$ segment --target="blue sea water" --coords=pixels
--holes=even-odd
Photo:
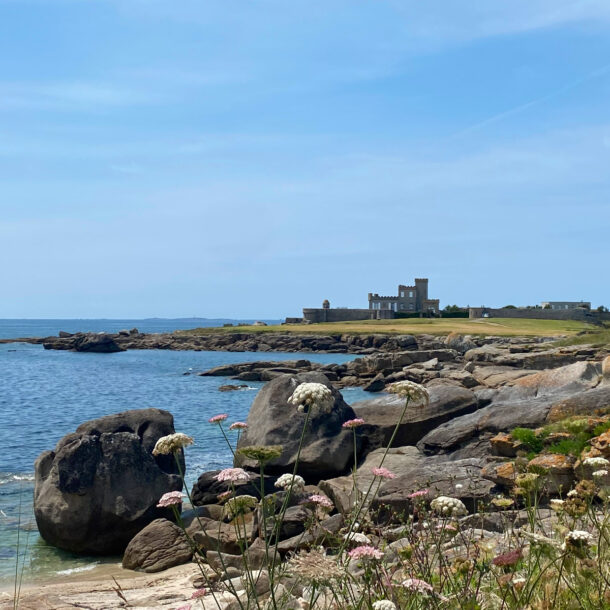
[[[34,461],[42,451],[53,448],[59,439],[86,420],[129,409],[156,407],[169,410],[174,416],[176,429],[195,437],[195,444],[186,450],[187,480],[192,481],[203,471],[226,466],[231,463],[231,454],[217,428],[206,423],[211,415],[228,412],[230,421],[245,420],[252,402],[262,383],[250,382],[247,390],[219,393],[218,388],[227,378],[184,375],[188,371],[201,371],[221,364],[265,359],[282,360],[304,358],[323,363],[348,361],[354,356],[338,354],[255,353],[136,350],[112,354],[95,354],[45,350],[39,345],[11,343],[0,345],[0,584],[14,579],[17,551],[25,556],[24,580],[30,580],[89,566],[100,559],[77,557],[57,550],[45,544],[37,533],[32,508]],[[97,320],[30,321],[0,320],[0,337],[45,336],[63,330],[115,330],[137,326],[142,331],[152,332],[203,325],[201,320],[193,321],[111,321]],[[366,396],[359,387],[342,391],[347,402],[359,401]]]

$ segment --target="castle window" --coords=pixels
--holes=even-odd
[[[411,299],[414,295],[413,291],[409,291],[409,296]]]
[[[404,310],[405,306],[404,308],[404,303],[401,303],[400,305],[400,309],[403,310]]]
[[[403,291],[400,292],[400,297],[403,298],[404,298],[405,294],[405,292]]]

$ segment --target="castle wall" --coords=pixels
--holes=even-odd
[[[591,312],[585,309],[555,310],[545,309],[526,309],[520,308],[516,309],[506,308],[469,308],[469,315],[470,319],[483,318],[485,314],[491,318],[545,319],[554,320],[572,320],[595,323],[594,324],[610,320],[610,313]]]
[[[319,308],[303,308],[303,315],[304,319],[312,323],[350,321],[355,321],[373,319],[394,319],[394,312],[390,310],[378,310],[362,309],[340,308],[331,309]]]

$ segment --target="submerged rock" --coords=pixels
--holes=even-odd
[[[74,432],[61,439],[54,450],[43,452],[35,462],[34,512],[40,534],[48,543],[63,549],[79,553],[110,554],[122,552],[134,535],[155,519],[171,514],[168,509],[162,510],[155,506],[164,493],[181,489],[182,483],[173,456],[152,456],[152,449],[159,438],[174,432],[173,417],[169,412],[156,409],[128,411],[84,423]]]

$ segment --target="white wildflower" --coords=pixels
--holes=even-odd
[[[574,489],[572,490],[571,490],[567,493],[567,497],[570,498],[576,497],[578,496],[578,492]]]
[[[388,600],[381,600],[374,602],[372,606],[374,610],[396,610],[396,605],[392,602]]]
[[[448,516],[453,517],[463,516],[468,514],[466,507],[460,499],[444,496],[440,496],[431,501],[430,507],[438,514],[444,517]]]
[[[158,439],[152,452],[153,456],[162,455],[168,455],[178,451],[189,445],[193,444],[194,440],[192,437],[182,433],[169,434]]]
[[[231,520],[239,515],[253,510],[258,505],[258,501],[254,496],[244,494],[228,499],[223,508],[224,516]]]
[[[285,473],[279,477],[275,483],[275,487],[282,489],[287,490],[291,488],[295,491],[302,491],[305,486],[305,481],[301,476],[297,475],[293,475],[289,473]]]
[[[371,540],[364,534],[357,532],[352,532],[348,537],[348,534],[344,535],[344,539],[354,543],[367,545],[371,545]]]
[[[603,469],[592,472],[592,476],[595,478],[602,478],[608,475],[608,470]]]
[[[393,393],[408,399],[414,402],[421,402],[423,406],[428,405],[430,401],[430,397],[427,389],[419,384],[406,380],[404,381],[400,381],[393,383],[386,387],[386,391]]]
[[[558,512],[562,510],[565,503],[565,501],[560,499],[551,499],[550,501],[550,505],[551,509]]]
[[[603,457],[587,457],[583,462],[584,465],[596,468],[601,468],[605,467],[610,466],[610,461]]]
[[[313,418],[320,414],[331,413],[334,402],[332,392],[325,384],[310,382],[300,384],[294,391],[293,394],[289,397],[288,402],[296,406],[299,412],[305,412],[306,408]]]

